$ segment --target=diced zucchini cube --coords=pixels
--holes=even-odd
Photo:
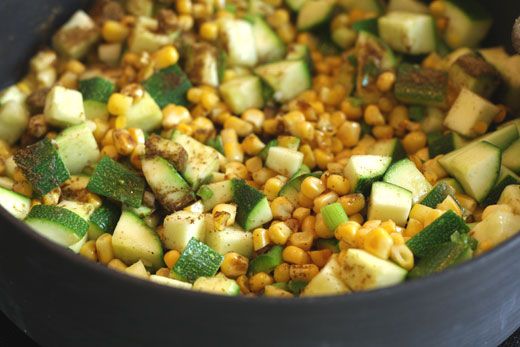
[[[520,139],[518,140],[517,140],[508,148],[503,152],[502,163],[505,166],[513,171],[518,174],[520,173]]]
[[[404,53],[415,55],[430,53],[436,49],[436,32],[434,19],[429,15],[405,12],[391,12],[379,18],[378,25],[381,38],[392,48],[397,51]]]
[[[150,277],[150,281],[162,285],[164,285],[180,289],[191,290],[193,286],[191,283],[189,283],[174,279],[162,276],[156,275],[151,275]]]
[[[464,136],[473,138],[479,135],[479,132],[475,130],[476,123],[483,123],[487,127],[499,112],[499,108],[487,100],[467,89],[462,89],[462,90],[446,116],[444,123],[446,127]]]
[[[188,243],[181,256],[173,268],[171,272],[172,277],[188,281],[189,282],[193,282],[200,277],[210,277],[216,274],[223,260],[223,256],[214,251],[214,250],[202,242],[192,238]]]
[[[145,92],[143,96],[128,109],[125,114],[127,128],[139,128],[146,132],[154,130],[160,127],[162,123],[162,112],[160,108],[148,92]]]
[[[199,43],[198,42],[186,45],[186,52],[184,55],[185,59],[184,68],[191,82],[197,85],[207,85],[215,87],[219,86],[219,71],[223,68],[222,63],[219,59],[219,53],[216,47],[208,43],[203,42]]]
[[[444,40],[451,48],[468,47],[476,47],[487,34],[492,24],[492,18],[486,10],[478,1],[472,0],[446,0],[445,4],[446,8],[444,14],[448,20],[448,25],[443,35]]]
[[[351,292],[350,290],[340,277],[341,268],[338,262],[336,255],[333,255],[327,263],[314,278],[310,281],[301,294],[302,297],[309,296],[316,296],[337,295]]]
[[[169,104],[184,105],[185,107],[188,103],[186,96],[187,91],[193,86],[187,76],[177,63],[176,64],[160,70],[154,74],[143,83],[143,86],[156,102],[160,108],[163,108]]]
[[[224,83],[220,87],[220,92],[226,104],[230,106],[231,110],[236,114],[241,114],[248,109],[253,108],[261,108],[264,104],[261,80],[255,76],[245,76],[233,79]]]
[[[309,68],[304,60],[286,60],[260,66],[255,69],[255,73],[263,79],[274,91],[274,98],[276,101],[283,102],[290,100],[311,87],[311,77]]]
[[[412,206],[412,193],[405,189],[395,185],[384,182],[375,182],[372,186],[369,208],[368,209],[368,220],[381,220],[383,221],[391,219],[399,226],[405,226]]]
[[[0,205],[15,217],[21,220],[25,219],[29,212],[31,207],[31,200],[24,196],[4,188],[0,186]]]
[[[97,162],[100,156],[100,152],[96,140],[90,127],[85,123],[65,129],[56,139],[56,144],[60,155],[69,172],[74,175],[82,172],[84,168]]]
[[[18,141],[18,140],[26,130],[29,120],[29,112],[23,103],[12,100],[0,105],[0,139],[11,145]]]
[[[500,84],[500,76],[497,70],[492,65],[488,63],[482,58],[473,53],[469,53],[458,58],[451,66],[449,70],[449,74],[450,86],[454,87],[458,93],[463,87],[485,98],[489,98]]]
[[[428,6],[418,0],[390,0],[388,6],[387,11],[390,12],[398,11],[403,12],[401,11],[412,13],[420,13],[425,14],[429,13]]]
[[[275,146],[269,149],[265,165],[269,168],[289,178],[293,176],[300,168],[303,162],[304,155],[300,152],[287,148]]]
[[[126,8],[130,14],[134,15],[135,16],[142,16],[151,17],[153,13],[154,1],[152,0],[127,0],[126,3]]]
[[[90,16],[81,10],[75,13],[70,19],[53,37],[53,45],[56,50],[69,58],[78,59],[82,58],[98,40],[99,36],[99,30]]]
[[[232,279],[227,279],[224,275],[220,275],[220,274],[214,277],[201,277],[196,280],[193,285],[193,290],[197,290],[205,292],[219,295],[236,296],[240,294],[240,288],[236,281]]]
[[[162,47],[173,43],[178,36],[178,32],[168,33],[158,33],[159,26],[159,22],[155,19],[148,17],[141,16],[137,18],[135,26],[130,35],[128,42],[128,46],[130,51],[135,53],[150,52],[156,51]]]
[[[223,255],[230,252],[235,252],[249,258],[253,255],[253,237],[251,232],[244,231],[244,230],[237,226],[231,226],[219,231],[215,230],[209,230],[206,234],[205,243],[210,247],[220,254]]]
[[[348,161],[344,169],[344,175],[350,182],[352,192],[355,192],[368,194],[373,183],[378,180],[381,179],[389,167],[392,161],[391,157],[375,155],[353,155]]]
[[[200,241],[204,241],[206,232],[206,228],[204,216],[203,214],[184,211],[179,211],[167,216],[164,221],[164,229],[160,235],[164,246],[168,249],[173,249],[182,252],[190,240],[194,238]]]
[[[65,88],[61,86],[56,86],[47,94],[46,98],[44,112],[45,118],[48,123],[54,126],[64,128],[82,123],[86,120],[85,112],[83,104],[83,98],[81,93],[75,90]]]
[[[426,179],[422,173],[411,160],[405,158],[393,164],[384,175],[383,181],[389,183],[399,186],[411,192],[413,197],[413,202],[416,203],[422,199],[425,195],[429,193],[432,188],[431,184]]]
[[[339,0],[338,3],[342,6],[348,10],[360,10],[364,12],[369,12],[377,14],[383,13],[385,9],[384,3],[380,0]]]
[[[232,66],[240,66],[251,67],[256,65],[257,61],[257,53],[255,45],[255,39],[251,24],[244,20],[236,19],[225,19],[220,21],[219,36],[223,46],[227,53],[228,59],[228,63]]]
[[[444,107],[447,103],[448,79],[448,74],[443,71],[425,68],[415,65],[404,63],[399,66],[397,74],[397,78],[394,91],[396,98],[400,101],[407,104],[440,107]]]
[[[297,29],[300,31],[307,31],[318,28],[328,22],[333,13],[336,4],[336,0],[307,0],[303,5],[301,9],[299,10],[297,20]]]

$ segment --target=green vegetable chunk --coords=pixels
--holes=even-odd
[[[336,202],[323,207],[320,211],[323,217],[323,219],[327,227],[331,231],[335,231],[339,225],[348,221],[348,217],[340,203]]]
[[[42,196],[48,193],[58,187],[70,177],[69,173],[57,151],[49,139],[44,139],[34,144],[18,150],[14,157],[15,162],[32,185],[33,189],[37,195]]]
[[[108,102],[109,98],[114,91],[115,87],[113,83],[103,78],[99,77],[95,77],[79,81],[79,90],[83,96],[83,101],[91,100],[106,104]]]
[[[419,66],[405,63],[400,65],[398,69],[394,93],[397,99],[403,103],[428,106],[439,107],[445,106],[447,102],[448,80],[448,73],[438,70],[423,68]]]
[[[255,274],[261,272],[269,273],[274,270],[276,266],[280,265],[283,261],[282,256],[283,247],[277,245],[272,248],[267,252],[256,257],[250,263],[248,273]]]
[[[106,156],[105,155],[99,162],[87,186],[88,191],[119,201],[132,207],[137,208],[141,206],[142,198],[144,193],[145,183],[142,178],[121,164]]]
[[[266,197],[259,191],[253,187],[249,186],[245,181],[237,179],[232,179],[233,194],[233,198],[237,205],[237,210],[236,221],[244,230],[250,230],[260,226],[272,220],[272,212]]]
[[[456,214],[453,211],[449,210],[413,237],[406,243],[415,256],[422,257],[426,256],[432,247],[434,247],[446,242],[450,241],[450,237],[454,232],[458,231],[462,233],[467,233],[469,229],[462,219]]]
[[[177,65],[173,65],[157,72],[144,82],[143,85],[146,90],[152,97],[154,99],[161,109],[169,104],[173,104],[187,106],[188,102],[186,98],[186,93],[192,86],[190,81],[182,69]]]
[[[189,242],[172,270],[172,275],[186,281],[193,282],[200,277],[210,277],[216,274],[223,260],[223,256],[219,254],[202,242],[192,238]]]
[[[462,244],[453,242],[448,242],[432,247],[416,265],[414,269],[409,274],[409,278],[414,278],[423,277],[438,272],[442,271],[449,267],[456,265],[471,258],[472,254],[471,248]]]
[[[447,196],[452,196],[455,194],[455,190],[446,182],[438,182],[428,194],[424,198],[421,202],[421,204],[427,206],[431,208],[436,208],[437,205],[441,203],[445,200]]]

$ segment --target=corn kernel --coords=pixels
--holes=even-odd
[[[375,105],[368,105],[365,110],[364,115],[364,119],[367,124],[372,126],[383,125],[385,124],[385,119],[378,107]]]
[[[286,183],[286,179],[281,177],[284,177],[282,176],[278,176],[270,178],[265,182],[265,183],[263,191],[269,201],[274,200],[277,198],[279,193],[281,189],[285,184]]]
[[[303,250],[295,246],[290,245],[284,248],[282,255],[284,261],[290,264],[297,264],[301,265],[310,263],[310,258],[308,254]]]
[[[410,218],[408,222],[405,230],[403,234],[403,236],[408,237],[412,237],[419,233],[424,227],[422,223],[418,220],[413,218]]]
[[[312,262],[320,268],[322,268],[327,264],[330,259],[332,255],[332,251],[329,249],[321,249],[323,250],[318,250],[309,252],[310,257]]]
[[[277,282],[288,282],[290,279],[289,273],[290,265],[287,263],[282,263],[276,267],[274,271],[274,280]]]
[[[277,223],[272,223],[268,230],[268,235],[270,240],[274,243],[280,245],[282,245],[286,244],[291,234],[292,234],[292,230],[288,227],[286,223],[282,222],[275,222]]]
[[[322,180],[316,177],[311,176],[304,179],[301,185],[301,193],[305,195],[306,197],[310,199],[314,199],[316,198],[325,191],[325,186],[322,181]]]
[[[295,232],[289,237],[288,244],[292,246],[295,246],[305,251],[309,251],[311,248],[314,238],[313,233],[309,232]]]
[[[202,39],[209,41],[213,41],[217,39],[218,35],[218,26],[216,22],[210,21],[202,24],[199,31],[199,34]]]
[[[335,229],[334,235],[337,239],[345,242],[351,247],[355,247],[357,244],[357,234],[361,226],[359,223],[348,220],[347,222],[340,224],[336,230]]]
[[[341,176],[336,174],[335,174],[328,176],[327,183],[327,188],[333,191],[338,195],[343,195],[347,194],[350,190],[350,184],[347,178]]]
[[[133,100],[131,97],[119,93],[115,93],[110,96],[107,106],[109,112],[114,115],[120,116],[124,116],[130,107],[132,106]]]
[[[272,277],[267,274],[268,273],[263,272],[259,272],[251,277],[249,280],[249,287],[252,292],[257,293],[263,290],[266,286],[271,284],[274,282]]]
[[[265,146],[265,145],[256,135],[252,134],[250,134],[243,140],[241,146],[244,152],[249,155],[254,156],[252,155],[257,155]]]
[[[293,294],[287,291],[272,285],[266,285],[264,291],[264,296],[269,297],[273,297],[290,298],[294,296]]]
[[[223,261],[221,265],[221,270],[224,275],[231,278],[236,278],[246,274],[248,269],[249,263],[249,259],[239,254],[234,252],[230,252],[225,255]]]
[[[269,245],[270,241],[269,234],[267,230],[263,228],[258,228],[253,231],[253,245],[254,251],[257,251]]]
[[[359,213],[365,206],[365,198],[363,194],[357,193],[341,196],[338,201],[342,206],[348,216],[350,216]]]
[[[92,240],[87,242],[80,248],[80,254],[88,259],[92,261],[97,262],[97,254],[96,245],[95,241]]]
[[[102,35],[104,40],[110,43],[118,43],[123,42],[127,38],[129,34],[129,30],[126,26],[119,22],[112,20],[108,20],[103,24],[102,31]]]
[[[409,248],[404,244],[396,245],[391,247],[390,254],[390,259],[403,268],[407,270],[411,270],[414,266],[414,258],[413,254]]]
[[[426,146],[427,142],[427,138],[425,133],[421,131],[414,131],[409,133],[403,138],[402,143],[405,150],[408,154],[413,154],[415,153]]]
[[[313,278],[319,273],[319,267],[314,264],[306,264],[300,265],[294,264],[296,265],[290,265],[289,272],[290,278],[293,280],[298,280],[305,281],[309,282]]]
[[[301,223],[302,223],[304,219],[310,215],[310,210],[309,208],[299,207],[295,209],[292,215],[292,217],[296,219]]]
[[[393,245],[393,240],[390,236],[387,231],[379,227],[372,230],[365,236],[364,241],[364,249],[374,255],[382,259],[388,259],[390,255],[391,248]]]
[[[164,261],[168,268],[171,269],[173,268],[180,257],[180,252],[176,250],[169,250],[164,256]]]

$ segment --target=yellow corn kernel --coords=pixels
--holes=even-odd
[[[171,104],[165,107],[162,112],[163,116],[162,124],[164,129],[171,129],[182,123],[187,123],[193,120],[188,109],[182,106],[179,106]]]
[[[173,268],[180,257],[180,252],[176,250],[171,250],[164,254],[164,261],[168,268],[171,269]]]
[[[410,212],[410,218],[416,219],[417,220],[424,224],[424,222],[433,209],[427,206],[420,204],[415,204],[412,208]]]
[[[457,214],[458,216],[462,216],[462,211],[458,203],[451,196],[447,196],[444,200],[444,201],[437,205],[436,208],[445,211],[451,210]]]
[[[365,206],[365,198],[363,194],[357,193],[341,196],[338,201],[342,206],[348,216],[350,216],[359,213]]]
[[[364,115],[364,119],[367,124],[372,126],[383,125],[385,124],[385,119],[378,107],[379,106],[373,105],[368,105],[365,110]]]
[[[115,146],[113,145],[107,145],[109,146],[104,146],[101,151],[101,155],[110,157],[112,159],[116,160],[119,158],[119,154]]]
[[[285,197],[283,196],[279,196],[281,197],[276,197],[271,203],[271,210],[274,218],[280,220],[285,220],[290,218],[294,209],[294,207],[292,203]]]
[[[405,150],[408,154],[414,154],[418,151],[426,146],[427,142],[427,138],[425,133],[421,131],[414,131],[409,133],[403,138],[402,143]]]
[[[176,0],[176,8],[178,13],[180,14],[184,14],[186,15],[191,14],[192,10],[192,1],[190,0]]]
[[[405,244],[405,242],[404,238],[401,233],[397,232],[394,232],[389,235],[392,237],[394,246],[397,245],[401,245]]]
[[[204,91],[202,94],[200,102],[201,102],[201,104],[206,110],[211,111],[220,101],[219,97],[213,92]]]
[[[92,240],[91,241],[87,241],[80,249],[80,254],[88,259],[92,261],[97,262],[98,256],[97,258],[96,242]]]
[[[376,126],[372,128],[372,133],[374,137],[380,140],[390,139],[394,137],[394,131],[392,127],[388,125],[383,125],[381,126]]]
[[[337,201],[338,200],[338,196],[334,191],[330,191],[321,195],[314,199],[314,202],[313,209],[315,213],[319,213],[323,207],[333,203]]]
[[[391,249],[393,245],[393,240],[386,230],[379,227],[374,229],[367,234],[364,239],[364,249],[370,253],[380,258],[385,260],[389,258]]]
[[[407,270],[411,270],[414,266],[414,258],[413,254],[409,248],[404,244],[398,244],[400,245],[395,245],[391,247],[390,254],[390,259],[403,268]]]
[[[350,190],[350,184],[347,178],[344,177],[336,174],[331,174],[327,179],[327,188],[333,191],[338,195],[343,195],[347,194]]]
[[[263,228],[258,228],[253,231],[253,236],[252,234],[253,240],[253,247],[254,251],[257,251],[269,245],[270,241],[269,234],[267,230]]]
[[[359,123],[355,122],[345,121],[338,130],[336,136],[341,141],[343,145],[350,148],[356,145],[359,141],[361,132],[361,128]]]
[[[130,134],[126,129],[118,129],[112,132],[113,140],[113,144],[117,151],[120,155],[127,156],[131,154],[134,150],[137,144]]]
[[[335,229],[334,235],[338,240],[346,242],[350,247],[354,247],[357,243],[358,238],[357,234],[361,226],[359,223],[348,220],[347,222],[340,224],[336,230]]]
[[[360,213],[356,213],[356,214],[349,216],[349,219],[358,223],[361,224],[364,222],[364,218]]]
[[[101,33],[104,40],[111,43],[118,43],[123,42],[127,38],[129,34],[129,30],[126,26],[119,22],[112,20],[107,20],[103,25]]]
[[[267,19],[270,25],[271,25],[275,28],[278,28],[289,22],[290,16],[288,11],[284,9],[277,9],[270,15],[269,15]]]
[[[224,128],[227,129],[234,129],[239,137],[244,137],[250,135],[253,131],[253,124],[250,123],[239,118],[234,116],[230,116],[225,120],[224,124]]]
[[[248,173],[247,169],[244,164],[243,164],[239,162],[229,162],[225,164],[225,174],[227,179],[231,179],[235,178],[246,179],[248,175]]]
[[[313,233],[309,232],[294,232],[290,237],[288,241],[288,245],[295,246],[305,251],[309,251],[311,249],[314,238]]]
[[[254,129],[255,132],[259,132],[262,128],[263,124],[265,120],[265,115],[263,111],[258,109],[247,109],[241,116],[242,120],[243,120],[253,125]]]
[[[327,264],[330,259],[332,255],[332,251],[329,249],[321,249],[323,250],[318,250],[309,252],[309,255],[313,264],[314,264],[320,268],[322,268]]]
[[[439,17],[444,15],[446,8],[446,6],[443,0],[435,0],[430,3],[429,8],[431,14],[436,17]]]
[[[387,113],[391,112],[394,108],[395,107],[394,103],[391,98],[385,97],[381,97],[378,102],[378,106],[381,111],[385,113]]]
[[[285,245],[287,242],[289,238],[292,233],[292,231],[285,222],[275,222],[270,225],[270,226],[268,230],[268,235],[270,240],[274,243],[280,245]]]
[[[209,22],[205,22],[200,26],[199,33],[200,37],[205,40],[209,41],[213,41],[217,39],[218,35],[218,26],[216,22],[212,21],[207,21]]]
[[[192,103],[197,104],[200,102],[203,92],[203,91],[201,88],[193,87],[189,89],[187,93],[187,99]]]
[[[105,233],[98,237],[96,241],[96,246],[98,258],[100,263],[106,265],[110,263],[114,258],[114,254],[112,244],[112,235]]]
[[[258,154],[265,146],[265,145],[256,135],[252,134],[250,134],[243,140],[241,146],[243,151],[247,154],[253,156]]]
[[[223,230],[226,226],[230,226],[234,224],[236,216],[236,209],[237,209],[236,205],[228,204],[217,204],[212,211],[214,225],[215,231],[219,231]]]
[[[334,158],[333,154],[326,151],[322,149],[319,148],[314,150],[314,154],[316,159],[316,164],[322,169],[326,169],[328,164],[328,163],[332,162]]]
[[[128,110],[132,105],[133,101],[132,97],[128,96],[118,93],[114,93],[109,98],[107,106],[109,113],[119,116],[124,116]]]
[[[74,59],[69,61],[68,61],[66,65],[66,70],[76,75],[80,75],[84,73],[86,69],[85,65],[78,60]]]
[[[290,278],[293,280],[298,280],[305,281],[309,282],[313,278],[319,273],[319,267],[314,264],[304,264],[302,265],[297,264],[293,265],[290,265],[289,272]]]
[[[292,215],[292,217],[296,219],[301,223],[302,223],[304,219],[310,215],[310,209],[308,208],[303,207],[299,207],[295,209]]]
[[[363,115],[363,111],[361,106],[353,103],[353,102],[347,99],[342,102],[340,106],[341,111],[344,112],[348,120],[354,120],[352,121],[359,120]]]
[[[130,156],[130,162],[134,168],[138,169],[142,169],[142,161],[141,159],[144,154],[145,150],[145,148],[144,144],[138,144]]]
[[[287,282],[290,280],[289,271],[290,265],[287,263],[282,263],[276,267],[274,271],[274,280],[277,282]]]
[[[249,280],[249,287],[252,292],[257,293],[263,290],[267,285],[271,285],[274,281],[272,277],[271,276],[264,272],[259,272],[251,277]]]
[[[301,185],[300,191],[303,194],[308,198],[310,199],[314,199],[316,198],[325,191],[325,185],[324,185],[322,180],[316,177],[311,176],[304,179]]]
[[[158,269],[155,274],[157,276],[166,277],[170,277],[170,272],[171,272],[169,268],[165,267]]]
[[[120,260],[118,259],[112,259],[107,265],[108,268],[119,271],[125,271],[127,267],[127,265]]]
[[[240,275],[236,280],[236,281],[240,288],[241,293],[245,295],[250,294],[251,292],[249,288],[249,280],[247,276],[245,275]]]
[[[269,168],[264,167],[259,170],[253,173],[252,174],[253,181],[259,186],[263,186],[267,181],[268,179],[273,177],[277,175],[277,173]]]
[[[323,218],[320,212],[316,216],[315,225],[315,227],[314,225],[316,235],[321,238],[329,238],[334,237],[334,231],[329,230],[323,219]]]
[[[396,76],[395,73],[388,71],[389,72],[384,72],[379,75],[376,82],[376,86],[382,93],[388,92],[392,89],[396,80]]]
[[[304,156],[303,163],[312,169],[316,166],[316,159],[314,153],[309,145],[301,145],[299,151],[304,154]]]
[[[396,230],[396,223],[392,220],[388,220],[383,222],[382,222],[379,226],[384,229],[389,233],[394,233]]]
[[[291,245],[284,248],[282,255],[284,261],[290,264],[296,264],[301,265],[310,263],[310,259],[309,255],[305,251],[300,248]]]
[[[477,203],[474,199],[469,196],[464,194],[456,193],[455,196],[456,199],[464,209],[471,213],[475,211],[477,204]]]
[[[283,176],[274,176],[276,177],[269,178],[265,183],[263,191],[269,201],[271,201],[277,198],[279,193],[281,189],[285,184],[286,180]]]
[[[305,217],[301,223],[301,228],[302,232],[306,233],[315,234],[315,229],[316,217],[312,215],[308,215],[310,216]]]
[[[428,226],[429,225],[442,215],[445,211],[437,209],[432,209],[423,222],[424,227]]]
[[[419,220],[412,218],[410,218],[408,222],[405,230],[403,234],[404,237],[412,237],[419,233],[419,232],[423,230],[424,226]]]
[[[60,199],[61,194],[61,190],[60,187],[58,187],[45,194],[42,198],[42,203],[45,205],[57,205]]]
[[[257,171],[261,169],[263,165],[263,163],[260,157],[255,157],[257,156],[249,158],[245,163],[245,166],[248,172],[252,173]]]
[[[230,161],[235,161],[242,162],[244,158],[244,154],[242,149],[238,141],[237,132],[233,129],[223,129],[221,132],[221,137],[226,158]]]
[[[295,296],[291,293],[287,291],[272,285],[266,285],[264,289],[264,296],[269,297],[291,298]]]
[[[234,252],[230,252],[225,255],[222,263],[220,268],[222,272],[226,277],[235,278],[246,274],[249,264],[249,259],[239,254]]]

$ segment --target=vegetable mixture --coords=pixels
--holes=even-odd
[[[285,297],[332,295],[382,288],[439,272],[486,252],[520,231],[520,119],[520,56],[509,56],[503,47],[477,48],[493,22],[485,10],[473,0],[436,0],[428,4],[413,0],[248,0],[98,0],[88,14],[80,10],[53,36],[51,48],[40,51],[31,61],[27,77],[0,93],[0,205],[45,237],[89,259],[119,271],[164,285],[225,295]]]

